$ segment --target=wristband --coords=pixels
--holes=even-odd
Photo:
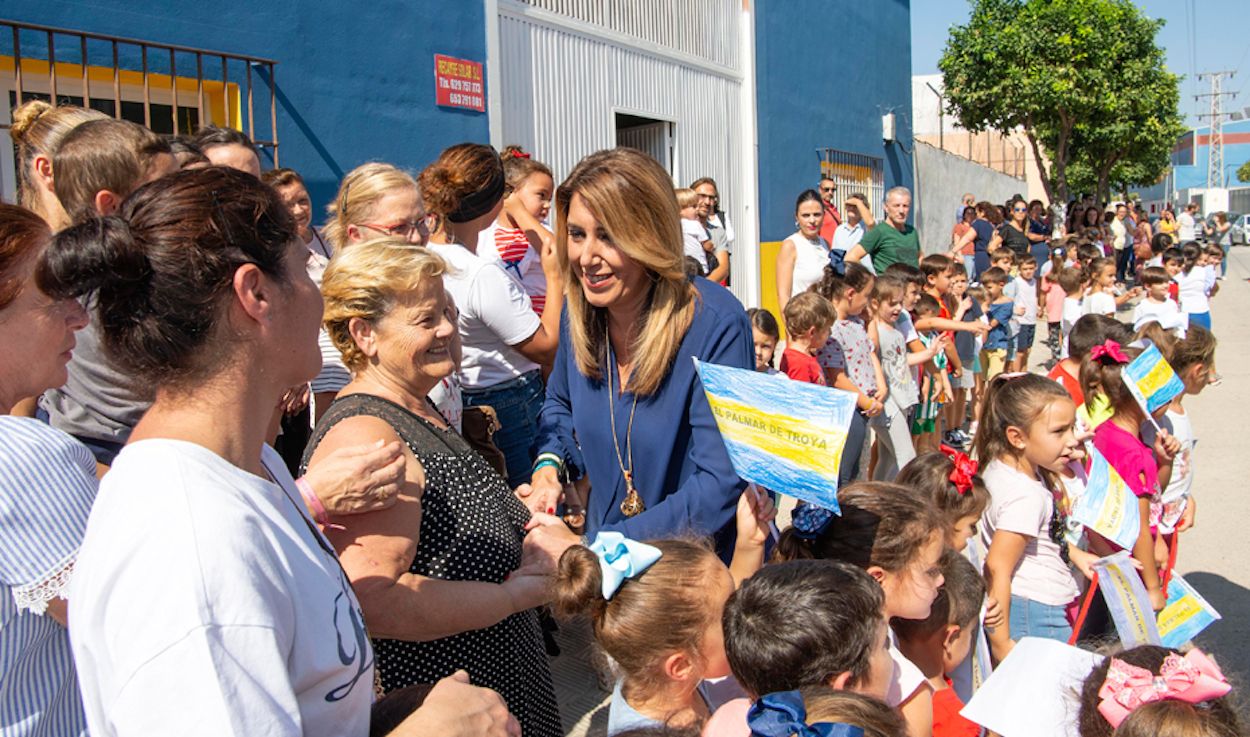
[[[549,459],[540,459],[534,466],[532,470],[532,474],[546,467],[551,467],[556,469],[558,476],[560,473],[560,464],[556,461]]]
[[[340,530],[346,529],[330,522],[327,511],[319,498],[315,493],[311,485],[307,482],[305,476],[295,480],[295,484],[310,511],[315,522],[325,528]]]

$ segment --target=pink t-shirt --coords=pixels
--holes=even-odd
[[[702,737],[749,737],[751,732],[747,722],[747,716],[753,701],[747,698],[739,698],[727,702],[715,711],[705,723],[702,732]]]
[[[1046,300],[1045,299],[1047,320],[1050,323],[1058,323],[1062,321],[1063,304],[1066,294],[1056,281],[1044,277],[1043,284]]]
[[[1138,437],[1124,430],[1111,421],[1107,421],[1100,424],[1095,431],[1093,441],[1095,448],[1106,458],[1108,462],[1125,481],[1131,491],[1138,497],[1152,497],[1157,493],[1158,479],[1158,468],[1152,452]]]

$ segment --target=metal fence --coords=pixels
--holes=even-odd
[[[840,208],[842,202],[853,193],[859,193],[865,197],[875,213],[883,213],[884,199],[884,163],[882,158],[830,148],[817,149],[820,159],[820,174],[833,180],[838,186],[836,202]]]
[[[184,134],[207,122],[246,131],[255,143],[271,152],[274,166],[278,166],[278,138],[274,60],[257,57],[0,19],[0,89],[7,93],[8,113],[0,121],[0,128],[8,128],[12,109],[31,99],[45,99],[55,106],[72,104],[92,108],[119,119],[133,120],[159,133]],[[257,105],[254,75],[268,86],[268,115],[261,132],[265,138],[257,139]]]

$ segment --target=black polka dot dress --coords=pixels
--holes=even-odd
[[[424,467],[426,481],[419,541],[410,573],[431,578],[499,583],[521,564],[523,529],[530,515],[503,480],[455,430],[442,430],[400,406],[379,397],[355,393],[335,401],[319,423],[304,455],[304,465],[328,430],[345,418],[361,415],[375,416],[389,423]],[[563,733],[536,609],[516,614],[490,627],[427,642],[373,638],[382,689],[387,692],[416,683],[431,684],[461,668],[467,671],[475,685],[488,687],[500,693],[519,722],[526,737],[560,737]]]

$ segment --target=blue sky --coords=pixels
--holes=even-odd
[[[1247,0],[1140,0],[1137,4],[1147,15],[1168,20],[1158,36],[1158,42],[1166,51],[1170,70],[1184,76],[1180,104],[1190,126],[1200,125],[1194,113],[1209,111],[1209,99],[1195,102],[1193,94],[1209,91],[1209,81],[1198,82],[1194,77],[1197,72],[1221,69],[1236,69],[1238,73],[1230,80],[1224,79],[1224,89],[1241,92],[1234,99],[1224,98],[1225,109],[1238,110],[1250,106],[1250,27],[1247,23]],[[966,23],[970,6],[968,0],[912,0],[911,7],[913,74],[938,73],[937,67],[950,25]]]

